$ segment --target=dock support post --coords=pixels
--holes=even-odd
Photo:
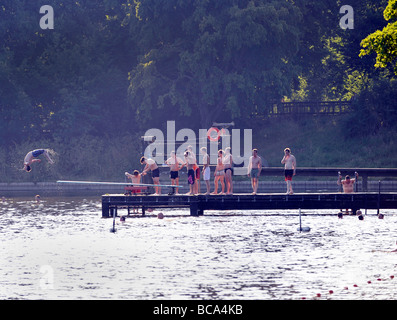
[[[198,202],[196,201],[194,201],[190,203],[190,215],[193,216],[199,216]]]
[[[110,217],[110,213],[109,206],[107,203],[102,203],[102,218],[108,218]]]
[[[377,207],[377,215],[379,215],[380,211],[380,203],[381,187],[381,182],[379,179],[378,186],[378,192]]]

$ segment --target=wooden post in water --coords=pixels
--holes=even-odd
[[[198,202],[195,198],[194,200],[192,199],[193,201],[190,202],[190,215],[193,216],[199,216],[199,213]]]
[[[380,211],[380,200],[381,186],[381,182],[379,179],[378,186],[378,194],[377,209],[377,215],[379,215]]]
[[[102,218],[108,218],[110,217],[109,206],[108,204],[102,202]]]

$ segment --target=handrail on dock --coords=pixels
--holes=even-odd
[[[391,178],[389,177],[397,178],[397,168],[374,168],[330,167],[298,167],[296,170],[296,176],[321,177],[335,177],[335,181],[337,179],[339,171],[343,177],[348,174],[352,176],[357,172],[359,176],[359,180],[362,179],[362,191],[368,191],[368,177],[384,177]],[[284,176],[284,169],[281,165],[280,167],[262,167],[261,176]],[[247,167],[237,167],[237,166],[233,168],[234,170],[234,175],[242,175],[242,176],[247,174]],[[214,165],[210,165],[211,169],[215,167]]]

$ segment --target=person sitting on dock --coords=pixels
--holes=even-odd
[[[182,169],[184,165],[183,160],[176,156],[176,155],[175,151],[171,151],[170,156],[165,162],[170,168],[170,171],[171,185],[174,185],[178,186],[179,184],[179,170],[181,170]],[[176,188],[176,190],[175,194],[178,194],[178,188]],[[181,166],[178,165],[181,164]]]
[[[126,177],[130,179],[131,179],[132,184],[140,184],[141,180],[141,175],[138,170],[134,170],[133,174],[131,174],[127,172],[125,172]],[[126,187],[127,192],[125,193],[126,195],[129,194],[131,195],[132,193],[136,194],[140,194],[142,190],[142,188],[141,187],[137,187],[131,186],[133,187]],[[138,213],[138,211],[137,207],[134,207],[133,209],[133,213]],[[147,187],[142,187],[145,188]]]
[[[41,160],[37,158],[42,154],[46,157],[49,163],[52,164],[55,162],[50,158],[49,153],[54,153],[52,150],[48,149],[37,149],[27,153],[24,159],[24,164],[23,170],[27,171],[25,172],[29,172],[33,169],[31,169],[31,164],[37,162],[41,162]]]
[[[141,175],[138,170],[134,170],[133,174],[131,174],[127,172],[125,172],[126,177],[130,179],[132,184],[140,184],[141,182]],[[132,186],[125,190],[128,190],[129,188],[129,193],[130,195],[133,191],[134,194],[141,193],[142,189],[143,188]]]
[[[248,172],[248,176],[251,177],[251,182],[253,190],[253,195],[256,195],[258,187],[258,179],[260,175],[262,167],[261,157],[258,156],[258,150],[253,148],[252,153],[253,154],[249,159]]]
[[[291,153],[291,152],[290,148],[285,148],[284,151],[284,156],[282,160],[281,161],[282,164],[285,164],[285,180],[287,185],[287,189],[286,194],[293,194],[292,183],[292,178],[296,173],[296,159]]]
[[[125,174],[127,178],[131,179],[132,184],[140,184],[141,176],[141,175],[138,170],[134,170],[133,174],[131,174],[127,172],[125,172]]]
[[[146,165],[144,169],[141,174],[142,175],[146,175],[147,173],[147,171],[151,170],[153,182],[155,186],[155,195],[157,195],[161,194],[161,187],[157,186],[158,184],[159,186],[159,180],[160,174],[159,169],[155,161],[155,160],[148,158],[150,159],[147,159],[144,157],[143,156],[140,160],[141,164],[145,164]]]
[[[345,180],[342,180],[341,181],[342,177],[340,174],[337,183],[338,185],[342,185],[344,193],[353,193],[354,191],[354,185],[358,176],[358,173],[356,173],[356,179],[351,179],[349,175],[346,175]]]

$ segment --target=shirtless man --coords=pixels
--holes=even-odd
[[[296,173],[296,161],[295,157],[291,154],[291,152],[290,148],[285,148],[284,151],[285,155],[281,161],[282,164],[285,164],[285,180],[287,184],[287,189],[286,194],[293,194],[292,183],[292,178]]]
[[[125,172],[125,176],[130,179],[131,179],[132,184],[140,184],[141,182],[141,175],[138,170],[134,170],[133,174],[131,174],[127,172]],[[140,194],[142,190],[143,189],[139,189],[139,187],[133,187],[134,189],[134,194]],[[138,207],[133,207],[133,213],[138,213]],[[127,191],[126,195],[129,194],[131,195],[132,193],[131,191]]]
[[[195,182],[195,172],[194,167],[196,164],[195,158],[193,158],[192,154],[188,151],[186,151],[184,155],[185,159],[184,167],[185,165],[187,168],[188,178],[188,182],[190,191],[186,194],[189,195],[194,195],[195,190],[194,186]]]
[[[214,176],[215,176],[214,183],[215,186],[213,194],[215,195],[218,194],[218,187],[219,179],[221,182],[221,189],[222,189],[220,194],[224,194],[225,185],[224,182],[224,177],[225,173],[224,171],[223,160],[222,162],[224,152],[223,150],[219,150],[218,152],[217,167],[216,165]]]
[[[190,163],[194,163],[193,168],[195,176],[194,189],[194,194],[199,194],[200,192],[200,169],[197,163],[195,154],[191,145],[190,144],[187,148],[187,150],[189,153],[189,161]]]
[[[354,191],[354,185],[356,181],[356,179],[351,179],[349,175],[346,175],[345,180],[341,180],[342,178],[342,177],[340,174],[337,183],[338,185],[342,185],[344,193],[353,193]],[[358,173],[355,173],[357,179],[358,176]]]
[[[126,177],[130,179],[133,184],[140,184],[141,176],[141,175],[138,170],[134,170],[133,174],[131,174],[127,172],[125,172]]]
[[[253,190],[253,191],[254,196],[257,192],[258,186],[258,179],[260,175],[262,166],[261,159],[258,155],[258,150],[253,148],[252,152],[253,155],[252,155],[249,160],[248,172],[248,176],[251,177],[251,182]]]
[[[37,158],[42,154],[45,156],[50,164],[53,164],[54,162],[49,156],[49,149],[37,149],[27,153],[24,159],[24,168],[22,168],[28,172],[32,171],[31,170],[31,164],[36,162],[40,163],[42,161],[41,160]]]
[[[210,158],[207,152],[207,148],[206,147],[202,147],[200,150],[203,156],[203,165],[202,174],[206,185],[207,191],[205,194],[206,195],[210,194],[210,166],[209,168],[210,162]]]
[[[141,164],[145,164],[146,165],[144,169],[141,174],[142,175],[146,175],[147,173],[147,171],[151,170],[153,182],[155,186],[155,195],[157,195],[161,194],[161,187],[155,185],[159,185],[159,178],[160,174],[159,169],[156,163],[153,159],[147,159],[144,157],[143,156],[140,160]]]
[[[232,168],[233,160],[230,147],[227,147],[225,150],[225,155],[223,159],[223,162],[225,174],[225,179],[227,190],[226,194],[232,194],[233,192],[233,185],[232,176],[233,170]]]
[[[171,151],[170,156],[165,162],[170,168],[170,171],[171,185],[175,185],[178,186],[179,184],[179,171],[184,166],[183,164],[183,160],[176,156],[176,155],[175,151]],[[178,188],[176,188],[176,190],[175,194],[178,194]],[[178,165],[181,164],[181,166]]]

